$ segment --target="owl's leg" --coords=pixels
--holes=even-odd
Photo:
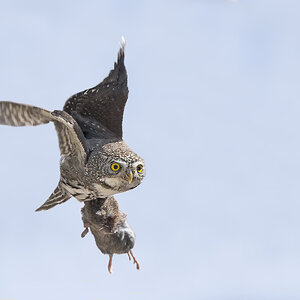
[[[84,230],[81,234],[81,236],[83,239],[88,232],[89,232],[89,228],[87,227],[86,226]]]
[[[137,265],[136,266],[137,270],[140,270],[140,266],[138,262],[133,254],[132,250],[131,249],[128,253],[129,260],[131,260],[130,254],[131,255],[133,259],[133,263]]]
[[[113,273],[112,266],[112,260],[113,254],[110,254],[109,257],[108,270],[111,275]]]

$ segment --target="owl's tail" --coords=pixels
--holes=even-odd
[[[59,183],[57,187],[47,200],[43,205],[36,209],[36,211],[47,210],[70,199],[71,197],[71,196],[61,185],[61,183]]]
[[[0,101],[0,124],[4,125],[17,126],[35,126],[43,124],[49,123],[53,118],[50,112],[44,109],[33,106],[22,104],[11,102],[4,101]]]

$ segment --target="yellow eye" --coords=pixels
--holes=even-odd
[[[118,163],[115,163],[111,164],[111,169],[114,171],[118,171],[120,169],[120,165]]]
[[[143,170],[143,166],[141,164],[137,166],[137,172],[141,173]]]

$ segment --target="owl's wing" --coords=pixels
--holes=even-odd
[[[70,114],[76,120],[87,138],[95,137],[104,138],[109,138],[112,136],[122,139],[122,123],[124,108],[128,97],[127,74],[124,62],[124,52],[125,42],[123,39],[118,55],[117,61],[114,65],[114,69],[110,71],[109,75],[101,83],[94,87],[78,93],[69,98],[66,102],[63,110]]]
[[[0,124],[4,125],[17,126],[35,126],[48,123],[52,120],[51,112],[34,106],[26,105],[12,102],[4,101],[0,101]]]
[[[51,112],[41,108],[33,106],[11,102],[4,101],[0,101],[0,124],[14,126],[35,126],[52,122],[54,122],[58,137],[60,150],[62,155],[67,155],[71,153],[76,153],[85,160],[87,152],[86,142],[82,132],[78,124],[70,115],[63,111],[57,111]]]
[[[65,155],[67,156],[76,154],[79,157],[84,161],[86,160],[87,150],[86,141],[81,129],[75,120],[69,114],[64,111],[55,110],[51,114],[53,118],[53,122],[54,122],[58,137],[61,155]]]

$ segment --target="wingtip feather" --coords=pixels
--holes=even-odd
[[[122,60],[123,58],[124,60],[124,55],[126,42],[124,36],[122,36],[121,39],[121,45],[120,49],[118,53],[118,61]]]
[[[124,37],[123,35],[121,38],[121,48],[125,48],[126,42],[125,38]]]

